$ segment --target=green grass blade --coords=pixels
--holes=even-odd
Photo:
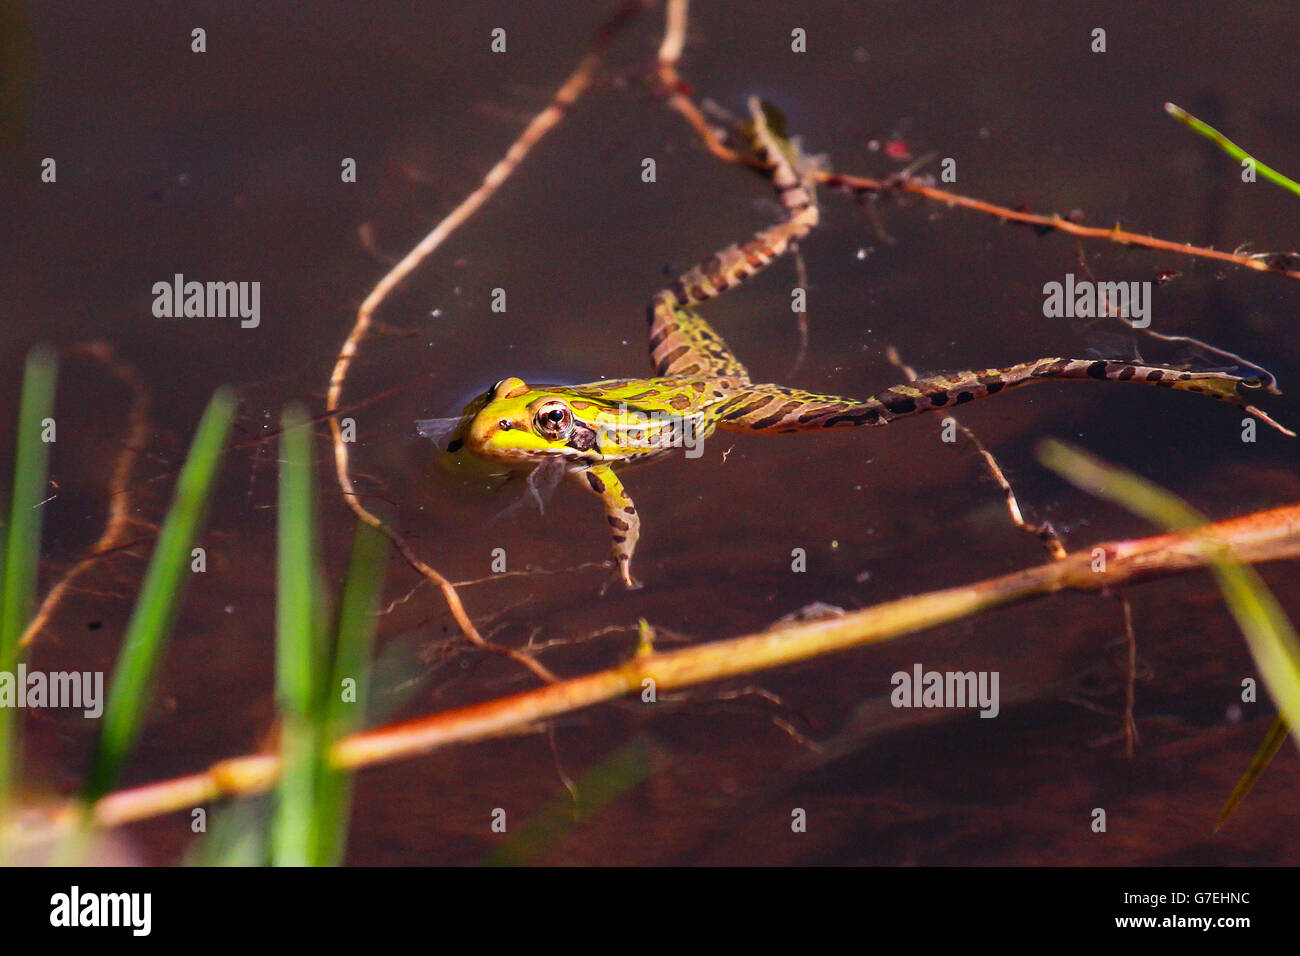
[[[1250,791],[1285,741],[1289,734],[1289,729],[1284,719],[1278,715],[1270,727],[1263,741],[1247,768],[1222,807],[1214,828],[1216,832],[1221,829]]]
[[[264,794],[259,796],[237,800],[220,806],[209,808],[205,832],[185,849],[180,865],[190,867],[243,867],[264,866],[268,852],[266,841],[272,809],[272,795]]]
[[[646,741],[638,738],[624,745],[589,771],[576,782],[577,801],[565,796],[552,801],[537,814],[526,822],[482,861],[486,865],[526,865],[543,857],[553,849],[575,825],[593,817],[651,774],[653,749]]]
[[[1248,160],[1252,163],[1259,174],[1296,195],[1300,195],[1300,184],[1256,159],[1223,135],[1216,129],[1172,103],[1165,103],[1165,109],[1174,118],[1202,136],[1212,141],[1230,156],[1240,161]]]
[[[52,417],[58,361],[53,351],[46,346],[36,346],[29,354],[26,361],[20,405],[14,479],[3,561],[3,582],[0,594],[0,669],[11,670],[18,660],[18,641],[33,612],[38,568],[50,445],[43,437],[44,422]]]
[[[26,360],[21,395],[11,505],[4,548],[0,555],[0,666],[0,672],[13,673],[21,654],[17,643],[33,612],[41,546],[41,530],[50,448],[43,435],[45,419],[52,419],[57,369],[56,354],[46,346],[33,347]],[[4,820],[18,775],[18,709],[0,706],[0,820]]]
[[[306,715],[315,708],[324,663],[319,656],[321,639],[317,631],[317,604],[315,596],[318,586],[312,434],[308,416],[302,406],[295,403],[287,407],[282,417],[277,536],[277,629],[278,649],[289,652],[276,655],[276,681],[280,702]]]
[[[326,735],[321,697],[327,664],[320,627],[313,468],[313,435],[307,411],[297,403],[286,407],[282,419],[277,538],[276,691],[280,721],[283,770],[277,788],[271,832],[271,860],[274,865],[304,866],[315,865],[320,822],[317,810],[318,787],[323,770]]]
[[[156,543],[119,654],[105,706],[101,731],[84,797],[90,802],[110,791],[139,734],[149,700],[154,675],[190,575],[193,546],[204,522],[237,403],[234,391],[223,387],[214,394],[201,420],[176,486],[174,496]]]
[[[389,538],[363,522],[358,522],[347,578],[345,582],[339,617],[337,648],[328,698],[331,723],[336,737],[361,729],[369,703],[370,679],[369,664],[378,623],[377,612],[389,550]]]
[[[378,622],[377,613],[389,550],[389,538],[362,522],[358,523],[340,609],[333,670],[326,688],[326,717],[329,728],[327,743],[331,744],[342,736],[363,728],[370,695],[370,662]],[[343,860],[351,803],[351,776],[325,767],[318,799],[318,815],[322,823],[318,831],[317,861],[322,865],[339,865]]]
[[[1226,604],[1239,625],[1266,686],[1285,722],[1292,728],[1300,727],[1300,642],[1288,618],[1255,569],[1234,560],[1229,548],[1221,547],[1211,556],[1212,570],[1225,597]],[[1137,475],[1104,463],[1082,451],[1048,439],[1040,448],[1040,460],[1081,489],[1119,504],[1153,522],[1172,530],[1191,530],[1207,524],[1206,519],[1181,500]]]

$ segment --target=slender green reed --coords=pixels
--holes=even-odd
[[[345,735],[362,729],[369,703],[371,678],[370,665],[378,620],[377,614],[390,543],[386,536],[359,520],[341,601],[332,677],[326,689],[326,717],[330,744]],[[351,775],[327,767],[324,772],[332,785],[323,788],[320,812],[324,823],[318,830],[318,863],[335,866],[343,861],[351,805]]]
[[[237,402],[232,390],[223,387],[214,394],[201,420],[177,482],[174,496],[157,540],[126,633],[109,688],[100,734],[83,797],[88,804],[110,791],[139,735],[151,695],[153,680],[195,560],[192,550],[205,519]]]
[[[40,345],[31,350],[26,360],[21,393],[13,485],[4,549],[0,554],[0,672],[13,673],[21,655],[18,642],[34,610],[50,446],[57,436],[52,416],[57,372],[57,359],[52,349]],[[20,742],[17,708],[0,705],[0,820],[4,819],[16,783]]]
[[[553,850],[576,825],[593,817],[649,776],[652,768],[653,748],[646,739],[635,738],[605,758],[574,783],[574,796],[563,796],[552,801],[534,816],[520,825],[481,862],[486,865],[526,865],[540,859]]]
[[[1172,103],[1165,103],[1165,109],[1168,114],[1200,135],[1205,137],[1221,148],[1225,153],[1241,162],[1249,161],[1262,176],[1296,195],[1300,195],[1300,184],[1258,160],[1226,137],[1216,129]]]
[[[283,412],[279,477],[276,611],[276,695],[279,714],[283,768],[277,788],[270,843],[272,864],[295,866],[313,865],[318,844],[316,806],[318,782],[322,772],[325,741],[320,729],[321,691],[327,667],[317,595],[318,582],[311,425],[307,411],[295,402]]]
[[[278,534],[276,678],[284,769],[277,788],[270,843],[271,859],[275,865],[335,865],[343,859],[351,797],[350,775],[333,770],[328,759],[333,740],[361,726],[369,690],[369,662],[377,625],[376,612],[388,551],[387,538],[359,522],[340,602],[336,631],[327,630],[325,590],[320,584],[310,421],[305,408],[291,404],[283,415]]]

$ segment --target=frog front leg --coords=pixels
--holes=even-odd
[[[606,519],[610,527],[612,543],[611,553],[615,563],[617,574],[627,588],[631,590],[640,588],[641,584],[631,576],[630,563],[639,537],[640,521],[634,505],[612,468],[606,464],[598,464],[570,473],[577,482],[601,498],[605,508]]]

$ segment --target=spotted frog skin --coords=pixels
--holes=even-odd
[[[612,555],[618,576],[629,589],[639,587],[630,566],[640,531],[640,517],[616,472],[616,467],[694,447],[717,430],[772,433],[815,432],[836,428],[885,425],[899,418],[949,408],[1036,382],[1059,379],[1130,382],[1201,393],[1238,406],[1272,423],[1239,395],[1238,388],[1272,388],[1271,382],[1247,380],[1219,372],[1198,372],[1119,361],[1043,358],[999,369],[973,370],[919,379],[862,400],[809,392],[775,384],[756,384],[719,335],[693,309],[760,271],[818,224],[819,215],[811,183],[800,171],[794,147],[772,133],[763,109],[751,99],[750,143],[767,168],[787,218],[742,244],[733,245],[698,264],[652,298],[649,307],[649,349],[655,377],[601,381],[582,385],[531,385],[515,377],[503,379],[468,405],[445,450],[455,454],[468,453],[503,471],[554,470],[601,498],[612,537]]]

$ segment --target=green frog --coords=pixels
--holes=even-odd
[[[499,473],[530,471],[534,477],[567,478],[601,499],[612,540],[612,557],[617,576],[629,590],[640,586],[630,567],[642,525],[637,509],[616,472],[620,466],[684,450],[688,456],[699,453],[700,443],[718,430],[759,433],[803,433],[862,426],[883,426],[897,419],[955,407],[1027,385],[1050,380],[1127,382],[1202,394],[1233,405],[1292,435],[1241,396],[1244,390],[1277,392],[1270,379],[1247,379],[1216,371],[1192,371],[1125,361],[1047,357],[1002,368],[964,371],[902,383],[864,400],[804,391],[783,385],[756,383],[719,334],[695,310],[696,306],[740,284],[785,253],[819,223],[819,212],[808,166],[794,144],[773,132],[767,111],[752,99],[746,137],[767,171],[785,213],[784,219],[742,244],[730,246],[699,263],[653,297],[649,305],[649,352],[655,375],[574,385],[530,384],[516,377],[503,378],[469,404],[455,423],[445,449],[450,455],[471,456]],[[416,423],[421,436],[446,438],[438,418]]]

